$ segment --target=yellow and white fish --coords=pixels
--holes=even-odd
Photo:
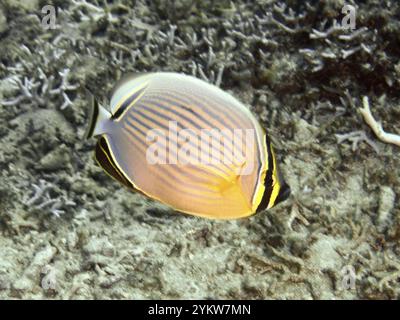
[[[267,135],[252,113],[242,104],[232,96],[215,86],[193,77],[177,73],[157,72],[128,77],[116,85],[111,100],[109,112],[92,98],[92,116],[86,136],[98,138],[95,151],[95,157],[99,165],[111,176],[127,187],[168,205],[178,211],[198,216],[217,219],[231,219],[249,216],[259,211],[270,208],[287,198],[291,190],[279,174],[273,150]]]

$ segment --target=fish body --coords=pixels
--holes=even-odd
[[[270,208],[287,197],[291,191],[279,174],[274,153],[266,133],[252,113],[239,101],[219,88],[193,77],[176,73],[159,72],[143,74],[126,78],[117,85],[111,98],[110,111],[101,106],[93,99],[93,112],[87,135],[98,138],[95,153],[95,158],[100,166],[111,176],[127,187],[168,205],[178,211],[198,216],[217,219],[231,219],[249,216],[261,210]]]

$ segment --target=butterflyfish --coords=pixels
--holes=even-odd
[[[197,78],[182,74],[166,72],[155,72],[126,77],[115,86],[108,110],[91,97],[92,111],[90,123],[86,135],[97,138],[95,149],[95,159],[108,175],[117,180],[128,188],[165,204],[177,211],[197,216],[215,219],[232,219],[250,216],[262,210],[271,208],[288,197],[290,193],[290,189],[279,172],[275,155],[270,140],[259,122],[249,109],[230,94],[215,86]]]

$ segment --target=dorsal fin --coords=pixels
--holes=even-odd
[[[146,72],[142,72],[134,73],[132,72],[125,75],[118,80],[111,91],[111,97],[114,95],[117,90],[127,82],[146,74]]]
[[[122,105],[130,95],[134,93],[136,85],[138,90],[141,85],[141,80],[143,80],[148,73],[138,73],[136,74],[130,74],[120,79],[112,91],[110,103],[110,110],[113,115],[115,115]],[[142,79],[137,81],[138,78]]]

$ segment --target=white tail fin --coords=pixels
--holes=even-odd
[[[103,108],[89,91],[88,93],[90,97],[90,102],[91,112],[89,120],[89,125],[87,129],[85,134],[85,138],[88,139],[94,136],[104,133],[105,131],[104,123],[109,121],[111,117],[111,115],[104,107]]]

